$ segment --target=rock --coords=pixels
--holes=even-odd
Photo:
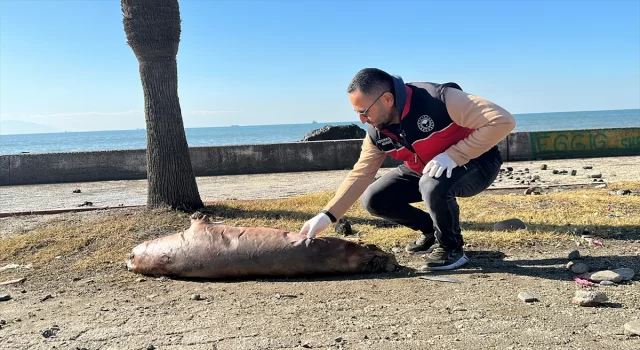
[[[346,125],[334,126],[328,125],[318,129],[312,131],[305,136],[301,141],[302,142],[308,141],[329,140],[359,139],[363,139],[366,135],[366,131],[358,125],[354,124]]]
[[[581,258],[580,252],[578,250],[574,250],[568,254],[568,260],[576,260]]]
[[[613,270],[613,271],[621,276],[623,281],[631,280],[634,277],[635,273],[633,269],[629,268],[620,268]]]
[[[343,219],[341,219],[334,225],[334,229],[336,233],[342,234],[346,236],[347,235],[352,235],[354,234],[352,228],[350,224],[347,220]]]
[[[11,296],[7,294],[0,294],[0,302],[4,301],[8,301],[11,300]]]
[[[201,300],[201,298],[200,294],[193,294],[190,296],[190,300]]]
[[[76,189],[71,192],[73,193],[81,193],[81,190],[80,189]]]
[[[621,190],[619,190],[615,191],[615,194],[618,195],[628,195],[632,193],[632,191],[631,190],[623,189]]]
[[[597,179],[597,182],[604,182],[604,180],[602,179]]]
[[[552,172],[553,174],[557,174],[560,172],[557,170],[553,170]]]
[[[592,174],[588,176],[591,178],[597,179],[602,177],[602,174],[598,173],[599,174]]]
[[[505,220],[495,223],[493,227],[493,230],[498,231],[513,231],[521,229],[525,229],[527,228],[524,222],[519,219],[515,218]]]
[[[607,187],[607,185],[605,184],[597,184],[599,185],[595,185],[594,188],[599,189],[603,189]],[[596,181],[595,178],[594,181]]]
[[[541,194],[542,192],[542,188],[537,186],[532,186],[528,188],[524,191],[525,196],[526,195],[535,194]]]
[[[583,169],[588,170],[594,168],[591,166],[583,166]]]
[[[540,176],[538,175],[533,175],[533,180],[540,180]]]
[[[588,306],[586,307],[596,306],[608,300],[607,295],[601,292],[582,290],[577,290],[572,300],[572,303],[581,306]]]
[[[576,176],[577,174],[577,170],[572,170],[571,172],[571,176]]]
[[[522,292],[518,294],[518,298],[524,302],[528,302],[526,303],[538,301],[538,299],[534,296],[531,294],[527,292]]]
[[[398,253],[402,253],[403,251],[403,249],[399,247],[393,247],[392,250],[392,252],[397,254]]]
[[[605,286],[608,286],[615,285],[615,283],[610,281],[602,281],[598,284]]]
[[[153,344],[149,344],[146,348],[148,350],[155,350],[155,346]]]
[[[640,335],[640,319],[638,320],[631,321],[625,324],[624,327],[625,334],[630,335]]]
[[[589,271],[589,268],[587,264],[579,262],[578,263],[570,262],[567,264],[567,268],[569,268],[572,272],[577,274],[581,274],[585,273]]]
[[[563,170],[559,171],[559,174],[566,174],[569,172],[566,170]]]
[[[513,167],[506,167],[506,170],[509,171],[513,171]]]
[[[524,172],[529,172],[529,168],[524,168]]]
[[[546,164],[542,164],[540,167],[540,170],[547,170],[547,166]]]
[[[590,281],[598,283],[604,281],[609,281],[617,283],[623,280],[623,277],[619,274],[613,271],[609,270],[604,270],[602,271],[595,271],[597,272],[583,274],[581,277]]]

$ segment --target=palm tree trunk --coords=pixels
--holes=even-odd
[[[147,167],[148,187],[147,208],[169,207],[184,210],[194,210],[203,207],[192,166],[182,118],[177,85],[177,65],[176,58],[181,30],[179,8],[177,0],[121,0],[124,18],[123,23],[128,42],[137,58],[144,96],[144,105],[147,135]]]

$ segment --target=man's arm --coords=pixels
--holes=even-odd
[[[326,205],[323,209],[332,214],[336,219],[340,219],[359,198],[366,189],[372,182],[386,157],[386,153],[378,149],[373,143],[367,134],[363,141],[360,155],[358,160],[352,169],[337,190],[335,195]]]
[[[514,117],[503,108],[492,102],[480,97],[452,88],[446,88],[444,96],[447,110],[452,120],[457,124],[463,127],[474,129],[476,130],[467,137],[446,150],[445,153],[459,166],[466,164],[470,160],[479,156],[497,144],[509,134],[515,127],[516,123]]]

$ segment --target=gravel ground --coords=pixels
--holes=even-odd
[[[624,333],[625,324],[640,319],[640,236],[638,232],[625,237],[603,239],[604,247],[580,246],[582,260],[593,270],[632,268],[636,274],[632,280],[609,286],[583,287],[572,281],[574,274],[567,269],[568,253],[577,248],[572,243],[523,247],[500,251],[487,247],[469,248],[470,263],[459,270],[426,275],[453,278],[453,282],[425,280],[410,269],[421,266],[422,256],[396,252],[398,261],[407,268],[390,274],[304,279],[229,281],[196,281],[136,276],[128,273],[120,263],[105,263],[107,267],[76,274],[67,271],[65,258],[55,259],[45,266],[1,270],[11,261],[0,262],[0,282],[26,277],[24,282],[0,286],[0,296],[8,294],[12,299],[0,302],[0,349],[437,349],[640,349],[640,337]],[[145,204],[145,181],[116,181],[112,182],[0,187],[2,212],[72,207],[90,200],[95,206]],[[206,200],[272,198],[333,189],[342,181],[347,171],[198,178],[202,197]],[[638,180],[639,157],[504,163],[505,172],[494,188],[505,188],[522,184],[514,178],[539,175],[543,185],[594,183],[588,175],[600,173],[604,182]],[[70,217],[80,222],[106,215],[105,211],[0,218],[1,231],[26,232],[44,223]],[[597,307],[582,307],[571,303],[576,290],[601,291],[607,296],[607,301]],[[532,294],[538,301],[525,302],[517,297],[522,291]],[[553,169],[569,171],[566,175],[552,173]],[[542,163],[547,163],[548,170],[539,170]],[[72,194],[73,189],[82,189],[81,194]],[[201,300],[193,300],[193,294],[199,294]],[[514,168],[509,176],[506,167]]]

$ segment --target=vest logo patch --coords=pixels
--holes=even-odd
[[[387,145],[392,144],[392,140],[388,137],[384,138],[377,140],[377,144],[379,144],[383,146]]]
[[[427,115],[423,115],[418,118],[418,120],[417,125],[420,131],[425,132],[429,132],[433,130],[434,128],[434,123],[433,119],[429,116]]]

